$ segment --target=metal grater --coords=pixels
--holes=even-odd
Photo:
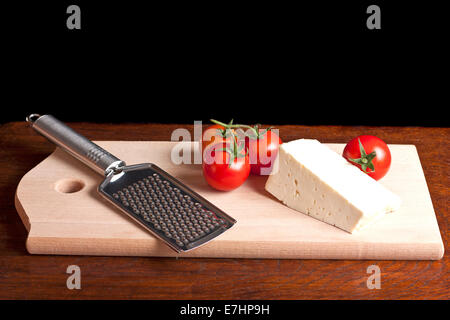
[[[184,252],[198,247],[210,241],[234,225],[237,221],[154,164],[148,163],[128,166],[122,161],[71,129],[51,115],[42,115],[32,114],[26,118],[34,129],[60,147],[98,172],[105,175],[105,180],[98,186],[98,192],[107,200],[155,236],[163,241],[171,248],[177,252]]]

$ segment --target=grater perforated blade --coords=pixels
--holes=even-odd
[[[233,226],[237,221],[172,176],[154,164],[148,163],[127,166],[124,162],[71,129],[51,115],[42,115],[32,114],[26,118],[34,129],[60,147],[98,172],[105,175],[105,180],[99,185],[98,190],[100,195],[174,250],[178,252],[185,252],[196,248],[210,241]]]

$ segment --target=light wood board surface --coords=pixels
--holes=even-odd
[[[403,199],[402,209],[388,215],[371,226],[357,233],[351,234],[286,207],[263,189],[267,177],[252,176],[239,188],[230,192],[219,192],[210,188],[203,179],[200,165],[190,164],[175,165],[171,160],[171,150],[178,142],[104,141],[96,143],[129,164],[153,162],[205,197],[238,221],[234,227],[206,245],[187,253],[177,254],[106,202],[95,191],[103,178],[74,158],[58,149],[24,176],[18,186],[15,199],[17,211],[29,233],[26,245],[29,252],[35,254],[146,256],[210,257],[229,258],[346,259],[421,260],[436,260],[442,258],[444,251],[442,240],[426,182],[415,146],[411,145],[389,145],[393,158],[390,171],[380,182]],[[344,144],[326,144],[340,154]],[[80,191],[69,193],[59,192],[75,190],[80,187]]]

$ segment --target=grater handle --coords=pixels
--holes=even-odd
[[[118,167],[125,166],[125,163],[102,148],[89,140],[85,137],[76,132],[57,119],[50,115],[41,115],[33,114],[27,117],[27,122],[31,123],[33,128],[42,135],[81,161],[89,166],[97,172],[106,175],[112,170]]]

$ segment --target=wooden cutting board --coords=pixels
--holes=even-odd
[[[252,176],[239,188],[230,192],[219,192],[210,188],[204,180],[200,165],[190,164],[176,164],[171,161],[172,148],[179,142],[108,141],[104,142],[99,141],[99,145],[130,164],[153,162],[182,181],[236,219],[237,223],[234,227],[202,247],[187,253],[177,254],[107,203],[96,192],[96,188],[103,178],[63,151],[58,149],[24,176],[18,185],[15,202],[18,213],[29,233],[26,246],[31,254],[145,256],[211,257],[234,258],[368,259],[405,260],[436,260],[443,257],[444,248],[430,196],[415,145],[390,145],[393,160],[390,171],[380,182],[403,199],[402,209],[388,215],[363,231],[351,234],[286,207],[265,191],[264,186],[267,177]],[[327,144],[340,154],[344,144]],[[186,142],[186,150],[197,147],[195,143]]]

